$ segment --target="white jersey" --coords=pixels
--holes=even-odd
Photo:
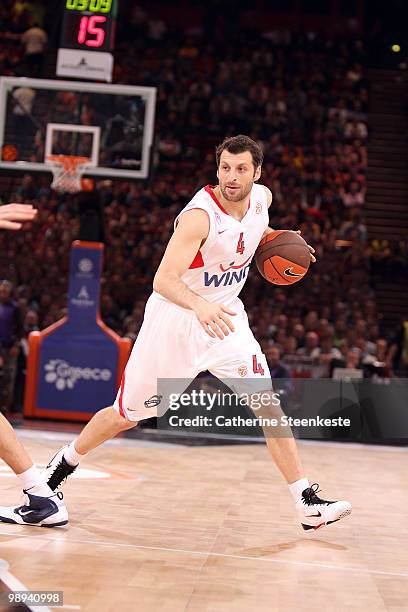
[[[239,221],[230,215],[221,205],[214,194],[211,186],[206,186],[199,191],[177,217],[175,221],[175,226],[179,218],[185,211],[197,208],[205,210],[208,214],[210,223],[209,234],[204,244],[198,252],[189,269],[183,274],[181,278],[191,290],[211,302],[230,303],[238,296],[244,285],[248,275],[250,264],[264,232],[269,223],[267,195],[262,185],[254,184],[251,191],[248,209],[243,219]]]

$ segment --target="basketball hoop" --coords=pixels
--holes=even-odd
[[[51,186],[54,190],[62,193],[66,192],[71,193],[77,193],[83,189],[82,182],[85,181],[82,177],[87,167],[92,166],[92,161],[89,157],[85,157],[66,155],[47,155],[46,160],[53,175],[53,181]],[[90,190],[89,185],[86,190]]]

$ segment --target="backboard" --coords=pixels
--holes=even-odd
[[[15,170],[25,172],[45,172],[50,171],[46,156],[55,155],[88,156],[93,162],[86,168],[85,175],[92,177],[135,179],[148,177],[150,154],[153,138],[156,92],[156,88],[38,79],[5,77],[0,79],[0,170]]]

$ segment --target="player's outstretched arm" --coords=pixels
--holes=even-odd
[[[31,205],[27,204],[17,204],[13,203],[1,206],[0,207],[0,229],[17,230],[21,229],[23,222],[33,221],[38,211]]]
[[[217,303],[209,302],[189,289],[187,285],[181,280],[181,276],[186,272],[209,234],[209,219],[207,213],[199,208],[184,212],[169,243],[155,276],[153,283],[153,289],[167,299],[180,306],[194,311],[205,331],[212,337],[218,336],[220,339],[229,334],[229,330],[234,331],[234,327],[227,314],[234,315],[235,313],[225,306]]]

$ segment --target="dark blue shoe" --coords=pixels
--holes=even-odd
[[[65,526],[68,522],[68,513],[63,500],[63,496],[60,492],[48,497],[37,496],[24,491],[27,499],[25,505],[9,507],[0,507],[0,521],[7,523],[26,525],[49,527]]]

